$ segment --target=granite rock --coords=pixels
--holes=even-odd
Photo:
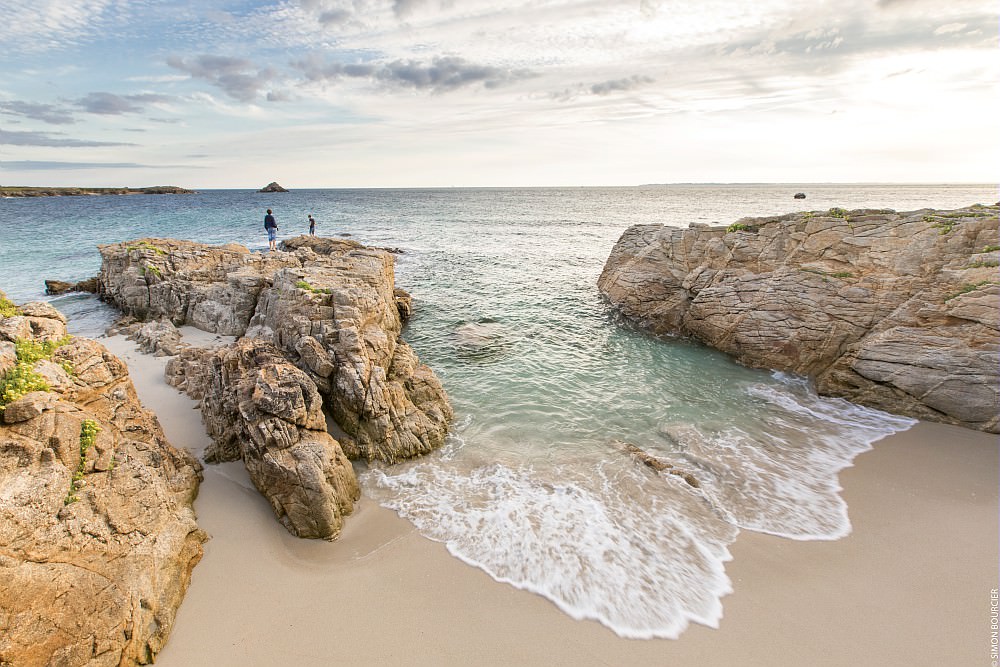
[[[998,207],[978,205],[951,211],[831,210],[741,220],[728,227],[640,225],[628,229],[613,248],[598,283],[600,291],[623,313],[654,332],[689,335],[732,355],[744,364],[799,373],[813,377],[820,392],[905,415],[997,432],[1000,371],[998,251]]]
[[[166,641],[207,535],[196,526],[192,503],[197,493],[201,467],[194,458],[168,444],[154,415],[141,407],[125,365],[96,341],[67,337],[63,317],[41,308],[20,308],[31,316],[0,317],[0,325],[11,319],[27,319],[30,340],[61,340],[51,358],[34,363],[35,370],[55,376],[51,391],[31,392],[5,405],[0,432],[0,665],[126,665],[151,663]],[[13,355],[12,329],[24,339],[22,328],[0,326],[0,359]],[[81,453],[81,434],[89,420],[99,428],[93,445]]]

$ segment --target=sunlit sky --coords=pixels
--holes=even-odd
[[[204,0],[0,0],[0,13],[5,19],[0,86],[0,185],[140,186],[166,184],[197,188],[258,188],[274,180],[289,188],[366,187],[605,185],[687,182],[997,182],[1000,139],[998,4],[991,0],[840,0],[834,1],[736,0],[305,0],[276,2]]]

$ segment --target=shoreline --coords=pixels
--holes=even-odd
[[[693,624],[676,640],[624,640],[596,621],[574,621],[545,598],[500,583],[449,554],[445,545],[423,537],[405,520],[364,496],[335,543],[294,538],[275,521],[270,507],[251,485],[242,464],[207,465],[196,508],[200,526],[212,535],[158,664],[171,665],[388,664],[427,665],[652,665],[675,664],[724,665],[926,665],[987,663],[989,594],[997,585],[997,436],[923,421],[907,431],[884,438],[839,475],[854,531],[842,540],[803,542],[743,531],[729,550],[734,558],[725,565],[735,591],[722,599],[724,614],[718,630]],[[143,404],[156,412],[171,444],[198,454],[208,441],[193,402],[164,383],[165,360],[140,353],[132,342],[116,337],[100,341],[128,364]]]

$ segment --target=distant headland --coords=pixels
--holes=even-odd
[[[120,188],[91,188],[69,187],[38,187],[0,186],[0,197],[37,197],[60,196],[111,195],[160,194],[195,194],[195,191],[173,186],[157,186],[137,188],[124,187]]]

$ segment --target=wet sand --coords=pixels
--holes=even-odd
[[[718,630],[694,624],[677,640],[625,640],[594,621],[573,621],[544,598],[501,584],[450,555],[445,546],[420,536],[407,521],[363,498],[337,542],[298,540],[277,523],[267,502],[253,488],[241,463],[207,465],[196,508],[200,525],[212,535],[158,664],[168,667],[322,665],[629,665],[908,666],[989,665],[990,589],[998,587],[998,437],[940,424],[922,423],[882,440],[840,475],[854,530],[849,537],[833,542],[800,542],[743,531],[731,549],[733,560],[726,565],[735,591],[723,599],[725,613]],[[166,385],[161,371],[166,360],[139,353],[132,343],[117,337],[102,341],[129,364],[142,401],[157,413],[171,443],[199,453],[208,442],[193,402]]]

